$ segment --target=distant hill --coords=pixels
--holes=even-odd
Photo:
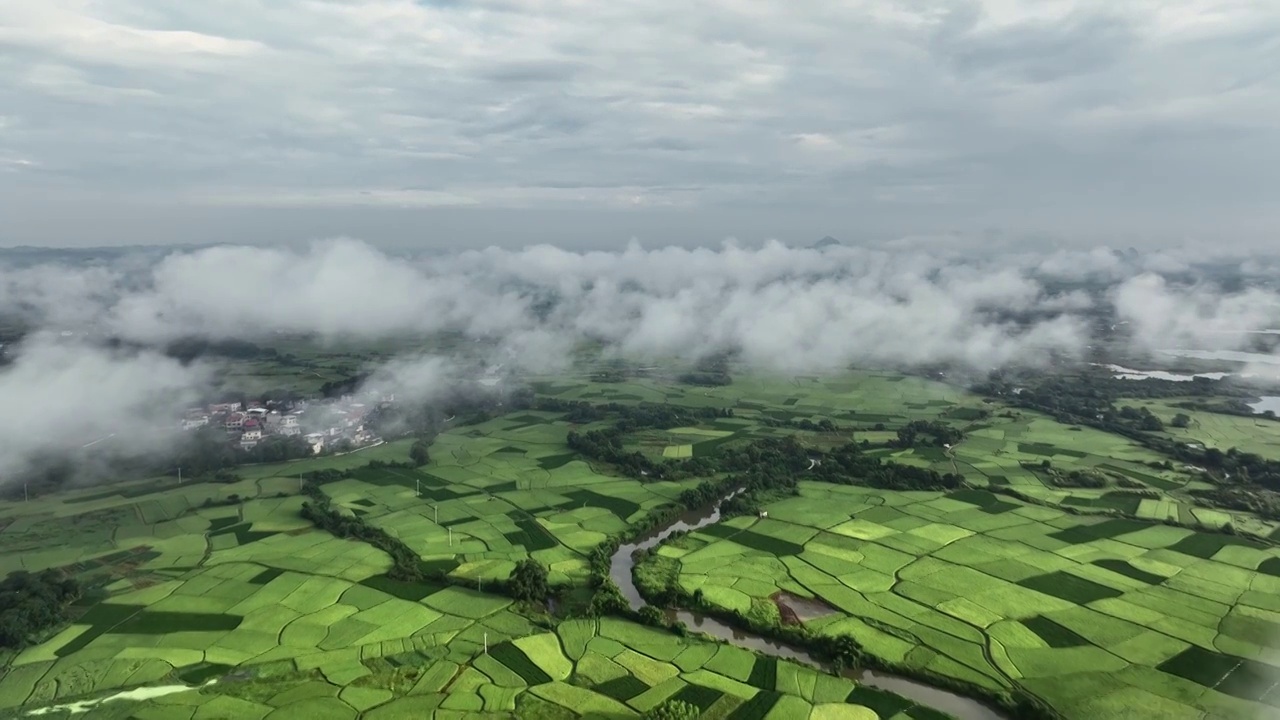
[[[830,236],[825,236],[820,240],[813,244],[811,247],[815,249],[820,249],[825,247],[843,245],[840,241]]]
[[[157,261],[175,252],[191,252],[216,246],[211,244],[193,245],[137,245],[75,248],[22,246],[0,247],[0,266],[19,268],[43,265],[85,266],[110,264],[126,258]]]

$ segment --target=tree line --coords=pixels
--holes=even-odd
[[[301,515],[318,527],[339,538],[360,540],[385,552],[392,558],[392,567],[386,575],[391,579],[406,582],[420,582],[425,579],[419,555],[398,538],[350,513],[333,507],[330,499],[315,480],[304,481],[303,492],[311,499],[302,504]]]
[[[628,433],[643,429],[677,427],[712,418],[732,416],[732,410],[711,408],[691,409],[667,405],[596,405],[558,401],[544,405],[598,421],[618,413],[622,416],[611,428],[584,432],[571,431],[566,438],[568,446],[581,455],[610,465],[629,477],[653,481],[705,476],[728,472],[745,473],[744,482],[754,478],[771,487],[794,483],[796,476],[807,471],[812,479],[839,484],[858,484],[887,489],[912,490],[957,488],[963,481],[962,476],[883,460],[865,453],[863,446],[850,442],[826,452],[805,447],[794,435],[778,438],[759,438],[742,447],[724,447],[715,455],[679,460],[653,460],[638,451],[626,450],[625,438]],[[926,440],[934,445],[953,444],[964,437],[959,430],[939,421],[914,421],[900,431],[899,442],[909,447]]]
[[[692,408],[668,404],[642,403],[633,405],[614,402],[594,404],[584,401],[542,397],[534,399],[522,408],[563,414],[566,421],[576,424],[587,424],[617,418],[616,428],[624,432],[646,428],[667,429],[695,424],[702,421],[734,417],[734,410],[730,408]]]
[[[944,422],[936,420],[913,420],[898,429],[896,440],[891,442],[891,446],[901,448],[911,448],[920,445],[941,447],[954,445],[960,442],[964,436],[962,431]]]

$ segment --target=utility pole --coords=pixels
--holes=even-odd
[[[415,478],[416,495],[421,498],[420,478]]]
[[[28,484],[24,482],[24,502],[29,502]]]
[[[448,529],[448,540],[450,547],[452,544],[452,531],[450,526]]]
[[[438,504],[433,503],[434,518],[433,522],[438,525]]]
[[[487,655],[487,632],[485,632],[483,638],[484,636],[484,654]]]
[[[178,484],[182,484],[182,470],[180,466],[177,469]]]

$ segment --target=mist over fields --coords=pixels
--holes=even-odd
[[[730,243],[714,249],[628,247],[620,252],[572,252],[543,245],[516,251],[495,249],[416,257],[392,255],[357,240],[336,239],[293,248],[222,246],[143,257],[126,253],[110,260],[17,262],[0,260],[0,316],[29,330],[20,340],[8,340],[0,376],[0,397],[40,412],[6,414],[0,421],[0,478],[70,436],[93,438],[116,433],[115,446],[147,451],[146,432],[120,433],[121,428],[149,426],[211,389],[211,370],[201,362],[183,364],[163,354],[164,344],[180,338],[265,340],[275,333],[308,333],[327,340],[362,341],[450,331],[483,341],[508,368],[549,373],[567,366],[572,348],[586,339],[603,344],[607,355],[643,361],[690,361],[729,350],[742,367],[787,374],[832,372],[853,365],[886,367],[941,366],[980,374],[1000,367],[1083,361],[1092,346],[1115,328],[1134,351],[1185,348],[1238,351],[1253,348],[1262,331],[1280,328],[1280,293],[1263,285],[1274,262],[1264,258],[1217,259],[1216,265],[1196,265],[1194,254],[1171,252],[1150,256],[1112,250],[1030,252],[990,251],[907,242],[875,247],[792,248],[773,241],[753,248]],[[371,369],[373,380],[413,397],[426,397],[452,376],[449,363],[426,350]]]

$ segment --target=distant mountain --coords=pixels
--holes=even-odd
[[[47,264],[70,266],[88,266],[114,263],[125,258],[156,261],[176,252],[192,252],[217,246],[212,244],[183,245],[137,245],[75,248],[22,246],[0,247],[0,266],[19,268]]]
[[[830,236],[825,236],[820,240],[813,244],[811,247],[815,249],[820,249],[825,247],[843,245],[840,241]]]

